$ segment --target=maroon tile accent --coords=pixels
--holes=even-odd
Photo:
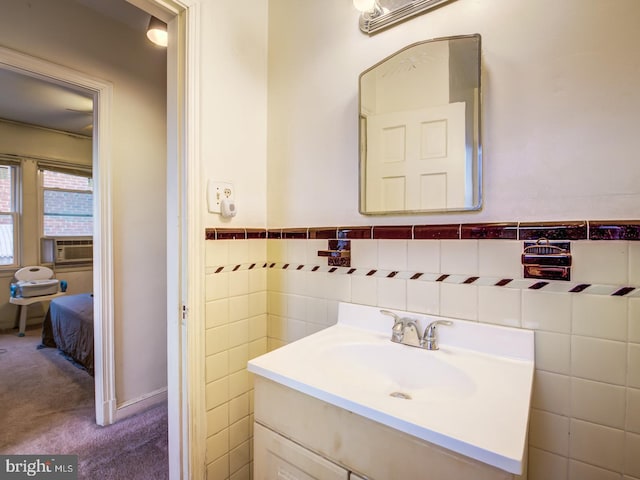
[[[373,269],[368,272],[367,272],[366,276],[370,276],[374,275],[377,271],[378,270]]]
[[[387,276],[387,278],[391,278],[395,277],[398,273],[398,271],[394,271],[390,272]]]
[[[331,267],[333,268],[329,269],[329,273],[334,273],[337,269],[337,267]]]
[[[337,233],[337,228],[322,227],[320,228],[309,228],[308,233],[308,239],[331,239],[338,238]]]
[[[514,280],[512,279],[502,279],[496,283],[495,286],[505,286]]]
[[[266,264],[268,263],[264,263],[262,268],[267,268],[268,265]]]
[[[437,282],[441,282],[443,281],[451,275],[445,274],[443,275],[442,275],[437,279],[436,280]]]
[[[290,228],[286,229],[282,229],[282,239],[307,239],[308,237],[307,232],[307,228]]]
[[[253,263],[247,268],[250,270],[255,268],[256,264],[254,263]]]
[[[218,267],[215,272],[216,274],[221,272],[224,268],[225,267]]]
[[[266,239],[267,237],[267,233],[266,229],[247,228],[246,231],[246,235],[247,239]]]
[[[509,223],[465,224],[461,225],[460,239],[501,239],[516,240],[518,233],[518,224],[514,222],[515,223]]]
[[[636,287],[623,287],[613,293],[612,292],[612,296],[622,296],[626,295],[636,289],[634,288]]]
[[[244,229],[224,228],[216,228],[216,234],[217,240],[227,240],[246,239],[246,233]]]
[[[538,290],[544,287],[550,283],[548,282],[540,281],[542,282],[538,282],[530,286],[529,285],[529,289],[536,290]]]
[[[475,276],[474,277],[470,277],[466,279],[463,283],[464,284],[470,284],[475,282],[480,277]]]
[[[313,270],[314,272],[318,270],[320,268],[319,266],[315,266],[312,268],[312,272]]]
[[[304,268],[304,265],[299,265],[296,269],[296,270],[300,270]]]
[[[269,266],[269,268],[274,268],[276,264],[275,263],[271,263]]]
[[[290,266],[289,265],[287,262],[286,264],[284,264],[282,268],[285,269],[286,269]]]
[[[583,291],[592,285],[590,284],[581,284],[577,285],[570,290],[568,291],[571,293],[578,293]]]
[[[373,226],[373,239],[403,239],[407,240],[412,239],[412,233],[413,227],[410,225],[406,226]]]
[[[531,223],[520,223],[518,228],[520,240],[537,240],[541,238],[545,238],[551,240],[582,240],[587,239],[587,223],[584,221],[579,221],[575,222],[553,222]]]
[[[614,221],[610,222],[600,221],[589,221],[589,238],[592,240],[631,240],[636,241],[640,240],[640,221]]]
[[[414,239],[436,240],[441,239],[459,239],[460,231],[460,224],[449,224],[447,225],[418,225],[414,226]]]
[[[351,268],[347,273],[348,274],[353,274],[356,270],[355,268]]]
[[[371,239],[504,239],[536,240],[543,238],[554,240],[623,240],[640,241],[640,220],[591,221],[545,222],[526,222],[518,224],[514,222],[429,225],[405,225],[401,226],[389,225],[345,227],[327,227],[272,229],[248,228],[205,228],[205,240],[238,239],[289,239],[293,238],[308,239]]]
[[[420,278],[423,274],[423,273],[418,272],[420,273],[415,273],[410,279],[412,280],[416,280]]]
[[[234,272],[238,270],[241,266],[242,265],[235,265],[232,271],[234,271]]]
[[[338,238],[343,239],[372,239],[372,226],[363,226],[361,227],[339,227],[337,230]]]

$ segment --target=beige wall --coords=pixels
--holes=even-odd
[[[201,131],[200,148],[203,169],[202,188],[205,193],[208,179],[233,182],[236,193],[237,216],[232,220],[224,219],[219,215],[203,212],[206,226],[227,225],[264,227],[266,222],[267,162],[266,158],[267,118],[267,2],[259,0],[238,1],[232,0],[210,1],[200,1],[201,32],[202,38],[200,65],[202,101],[200,106],[203,130]]]
[[[10,0],[3,3],[3,11],[0,17],[0,45],[56,63],[113,83],[111,139],[111,157],[114,263],[116,394],[118,405],[135,400],[166,387],[166,276],[165,181],[166,159],[166,52],[149,44],[141,34],[70,0],[55,2],[44,0]]]
[[[481,212],[467,214],[411,216],[411,223],[424,223],[591,218],[635,218],[640,197],[638,164],[635,160],[635,119],[640,103],[635,35],[640,14],[640,3],[634,0],[546,0],[531,2],[520,0],[459,0],[370,37],[357,29],[357,13],[349,0],[323,0],[320,12],[315,1],[275,0],[270,2],[269,37],[269,104],[268,223],[270,227],[407,223],[406,217],[364,217],[358,213],[357,87],[359,73],[404,46],[417,41],[444,36],[477,33],[482,36],[483,87],[484,206]]]

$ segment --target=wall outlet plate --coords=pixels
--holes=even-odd
[[[232,183],[208,180],[207,191],[208,211],[211,213],[221,213],[221,203],[223,198],[229,198],[230,200],[234,200],[234,188]]]

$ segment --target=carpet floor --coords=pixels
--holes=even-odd
[[[15,331],[0,331],[0,454],[78,455],[78,479],[133,480],[168,479],[168,458],[167,407],[165,403],[106,427],[95,425],[94,379],[84,371],[76,367],[56,350],[51,348],[37,349],[41,332],[40,328],[28,328],[25,337],[17,337]]]

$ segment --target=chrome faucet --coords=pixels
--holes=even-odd
[[[391,341],[398,343],[416,346],[419,346],[420,342],[420,338],[419,327],[415,320],[405,317],[401,317],[393,312],[386,310],[380,310],[381,313],[391,316],[394,320],[394,324],[392,328],[392,332]]]
[[[438,350],[439,348],[437,340],[437,332],[436,327],[439,325],[452,325],[452,322],[447,320],[438,320],[430,323],[426,328],[420,342],[420,346],[428,350]]]
[[[422,334],[420,334],[420,328],[416,320],[405,317],[401,317],[393,312],[386,310],[380,310],[380,313],[393,317],[394,323],[392,330],[391,341],[397,343],[415,347],[423,348],[429,350],[438,350],[436,329],[437,325],[452,325],[452,322],[444,320],[438,320],[430,323]]]

